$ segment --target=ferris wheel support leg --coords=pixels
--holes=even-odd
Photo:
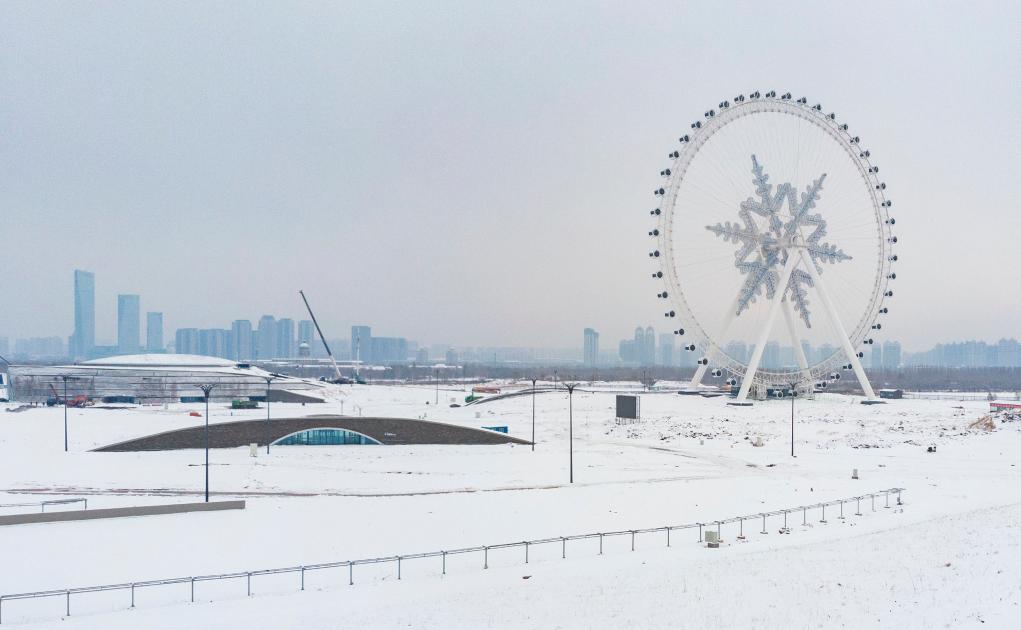
[[[722,331],[720,338],[725,339],[729,333],[731,327],[736,316],[740,303],[740,294],[737,295],[724,317]],[[692,378],[689,386],[694,389],[698,388],[708,368],[707,364],[700,364],[697,368],[695,373]]]
[[[787,286],[793,271],[797,264],[795,256],[789,256],[777,284],[778,289],[772,300],[766,321],[756,342],[753,353],[745,374],[737,397],[737,401],[745,401],[752,383],[771,331],[778,313],[780,309]]]
[[[875,399],[875,394],[843,325],[821,277],[811,260],[806,255],[802,249],[800,254],[820,296],[831,321],[836,329],[844,351],[860,384],[867,399]]]
[[[793,350],[801,372],[803,380],[807,383],[811,383],[812,379],[806,355],[798,337],[796,330],[793,310],[788,300],[784,299],[783,304],[784,317],[791,339]]]

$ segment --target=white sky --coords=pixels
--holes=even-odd
[[[718,101],[755,90],[789,91],[825,103],[858,129],[886,176],[900,237],[897,289],[883,332],[915,349],[946,339],[1021,337],[1021,267],[1016,263],[1021,221],[1011,183],[1019,169],[1021,12],[1017,3],[787,3],[308,3],[68,3],[7,2],[0,5],[0,303],[0,336],[68,335],[72,328],[72,269],[96,272],[98,339],[114,339],[116,293],[141,293],[143,310],[165,311],[168,338],[177,326],[227,326],[235,317],[304,316],[297,290],[304,287],[331,338],[345,336],[351,323],[368,323],[379,333],[456,344],[580,346],[582,327],[595,327],[607,346],[648,322],[667,331],[648,273],[648,215],[654,187],[680,132]]]

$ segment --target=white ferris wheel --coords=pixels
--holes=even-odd
[[[655,265],[654,278],[663,280],[659,296],[685,351],[695,353],[698,367],[691,384],[697,386],[707,373],[740,385],[738,400],[793,386],[805,392],[839,378],[842,371],[853,371],[868,399],[875,397],[861,364],[863,347],[873,344],[892,292],[895,235],[884,182],[869,152],[848,125],[820,105],[771,92],[737,96],[708,111],[680,137],[680,147],[669,154],[671,162],[660,174],[666,181],[654,191],[659,204],[651,213],[658,224],[649,233],[657,242],[649,256]]]

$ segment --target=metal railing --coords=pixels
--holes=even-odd
[[[43,598],[61,598],[65,599],[64,616],[71,616],[71,596],[112,591],[130,591],[130,608],[135,608],[135,594],[137,589],[171,585],[190,584],[190,602],[195,602],[195,583],[244,579],[246,583],[246,595],[251,596],[252,577],[296,573],[300,575],[300,591],[305,591],[305,573],[334,568],[348,568],[348,585],[354,586],[354,570],[355,566],[394,563],[397,580],[401,579],[402,563],[429,558],[441,558],[441,575],[446,575],[448,556],[476,553],[482,554],[482,569],[489,569],[489,551],[520,547],[524,551],[523,562],[529,564],[530,547],[560,543],[562,559],[566,559],[567,541],[599,539],[599,555],[603,555],[603,543],[606,538],[629,536],[631,552],[635,550],[636,536],[640,534],[665,533],[666,546],[671,547],[671,532],[698,529],[698,543],[703,543],[704,529],[713,525],[721,535],[723,525],[739,524],[739,538],[744,538],[744,521],[758,522],[761,518],[762,534],[766,533],[767,519],[783,516],[783,528],[787,528],[790,514],[802,514],[802,525],[808,525],[808,511],[821,510],[821,523],[826,523],[826,508],[839,506],[839,519],[845,519],[845,505],[852,504],[855,508],[854,516],[861,516],[862,501],[868,501],[870,510],[876,511],[876,498],[883,500],[882,508],[889,508],[891,495],[896,497],[895,505],[902,505],[901,495],[905,488],[891,488],[867,494],[806,505],[709,521],[657,527],[591,533],[418,553],[228,573],[183,577],[0,595],[0,624],[3,620],[4,603],[19,600]]]
[[[39,507],[41,512],[45,512],[47,506],[66,504],[83,503],[83,510],[87,510],[87,498],[70,498],[68,499],[58,499],[46,500],[39,502],[22,503],[0,504],[0,509],[6,508],[25,507]]]

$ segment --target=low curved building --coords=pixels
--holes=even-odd
[[[209,424],[209,448],[234,448],[251,444],[304,445],[463,445],[529,444],[528,441],[495,431],[424,420],[396,418],[354,417],[330,415],[315,415],[306,417],[263,420],[248,420]],[[163,432],[94,449],[100,452],[154,451],[204,448],[206,436],[204,424],[197,426]]]
[[[40,402],[63,398],[66,384],[67,399],[82,397],[95,401],[123,401],[143,403],[158,403],[203,398],[202,385],[212,385],[210,399],[223,400],[266,396],[268,390],[272,400],[286,400],[304,402],[321,402],[327,398],[333,385],[324,382],[275,374],[251,365],[214,357],[180,354],[142,354],[111,357],[58,366],[13,366],[9,368],[11,384],[11,399],[26,402]]]

